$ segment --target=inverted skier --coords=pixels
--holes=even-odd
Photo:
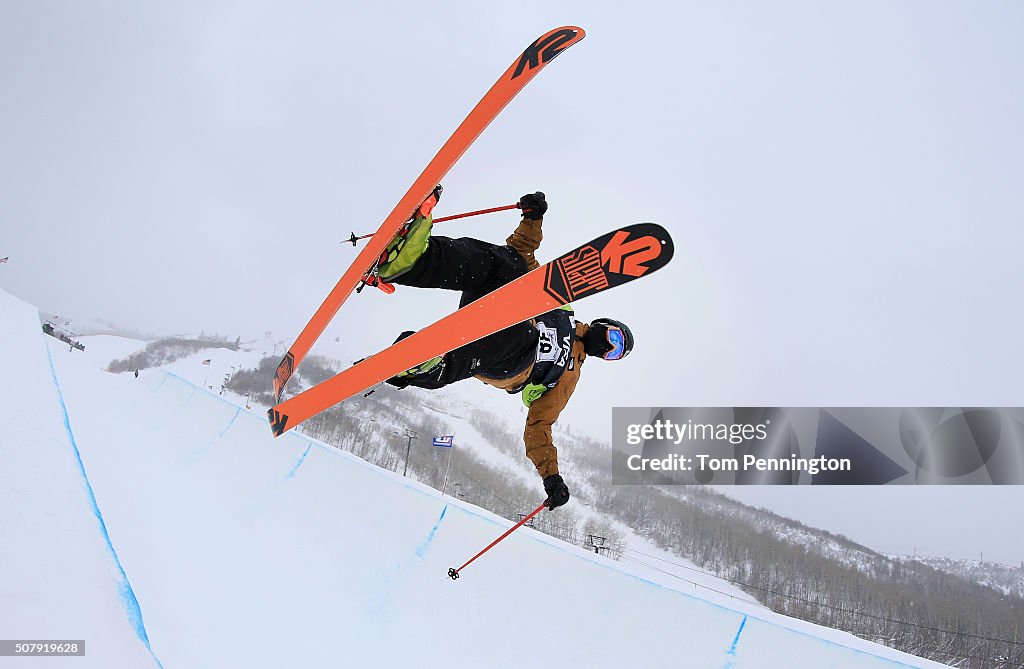
[[[541,476],[547,497],[545,504],[550,510],[568,503],[570,492],[558,470],[557,451],[552,439],[552,427],[574,392],[586,357],[620,361],[632,350],[634,336],[623,323],[604,317],[588,323],[576,322],[571,306],[567,305],[478,340],[427,361],[386,381],[399,388],[414,386],[432,390],[472,377],[513,394],[520,393],[528,412],[524,436],[526,454]],[[548,206],[543,192],[524,195],[519,202],[523,218],[504,246],[466,237],[457,239],[431,235],[432,211],[443,191],[439,185],[420,207],[412,221],[389,242],[377,267],[380,281],[422,288],[438,288],[461,291],[460,308],[540,266],[534,255],[542,240],[542,221]],[[414,333],[407,330],[396,341]]]

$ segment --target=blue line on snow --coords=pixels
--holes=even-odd
[[[241,411],[240,406],[236,411],[227,425],[220,433],[217,438],[223,438],[227,431],[232,427]]]
[[[736,634],[727,653],[728,658],[723,666],[723,669],[732,669],[735,664],[737,647],[749,616],[744,615]]]
[[[305,461],[312,447],[312,442],[310,442],[307,447],[305,451],[299,460],[291,471],[286,475],[285,480],[293,478],[299,468]]]
[[[713,608],[736,613],[740,612],[721,603],[710,601],[651,580],[633,573],[626,572],[596,560],[591,556],[583,556],[567,547],[558,545],[544,535],[528,534],[530,540],[542,543],[557,551],[570,554],[579,559],[585,560],[596,567],[613,572],[649,586],[665,590],[685,599],[696,601]],[[312,443],[322,451],[344,460],[349,464],[361,468],[366,472],[390,480],[419,495],[437,499],[437,491],[433,490],[428,491],[407,481],[403,483],[401,479],[395,479],[393,474],[357,457],[352,454],[313,439]],[[916,666],[894,658],[885,657],[864,649],[857,648],[792,627],[775,620],[768,620],[754,616],[754,620],[759,620],[774,627],[796,635],[813,639],[827,645],[838,647],[856,654],[863,655],[900,667],[911,667]],[[494,525],[507,527],[504,522],[472,509],[456,506],[456,510]],[[170,377],[188,385],[198,388],[195,384],[171,372],[163,371],[165,378]],[[278,439],[300,438],[304,436],[291,431]],[[233,408],[238,407],[222,397],[210,395]],[[264,422],[260,418],[253,414],[246,412],[247,418]],[[434,532],[423,545],[424,552]]]
[[[65,428],[81,475],[83,479],[91,511],[97,519],[102,536],[120,574],[121,582],[118,588],[130,622],[133,626],[138,637],[144,644],[158,666],[163,669],[163,665],[152,649],[139,604],[124,569],[114,548],[88,476],[70,424],[70,420],[48,346],[44,343],[50,366],[51,376],[56,390]]]
[[[439,527],[445,516],[449,504],[446,503],[437,521],[429,533],[425,541],[416,548],[415,552],[418,557],[423,558],[427,550],[430,546]]]

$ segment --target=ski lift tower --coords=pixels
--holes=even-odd
[[[531,527],[531,528],[535,527],[534,518],[531,517],[525,524],[526,527]],[[521,522],[525,518],[526,518],[528,514],[522,513],[517,513],[517,522]]]

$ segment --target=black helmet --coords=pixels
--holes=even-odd
[[[588,355],[600,357],[606,360],[618,360],[626,357],[632,349],[634,341],[631,331],[624,323],[608,318],[601,318],[591,321],[588,332],[583,337],[585,350]]]

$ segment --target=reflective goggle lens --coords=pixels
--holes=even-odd
[[[625,338],[621,329],[608,327],[606,337],[612,348],[603,356],[605,360],[617,360],[623,357],[625,352]]]

